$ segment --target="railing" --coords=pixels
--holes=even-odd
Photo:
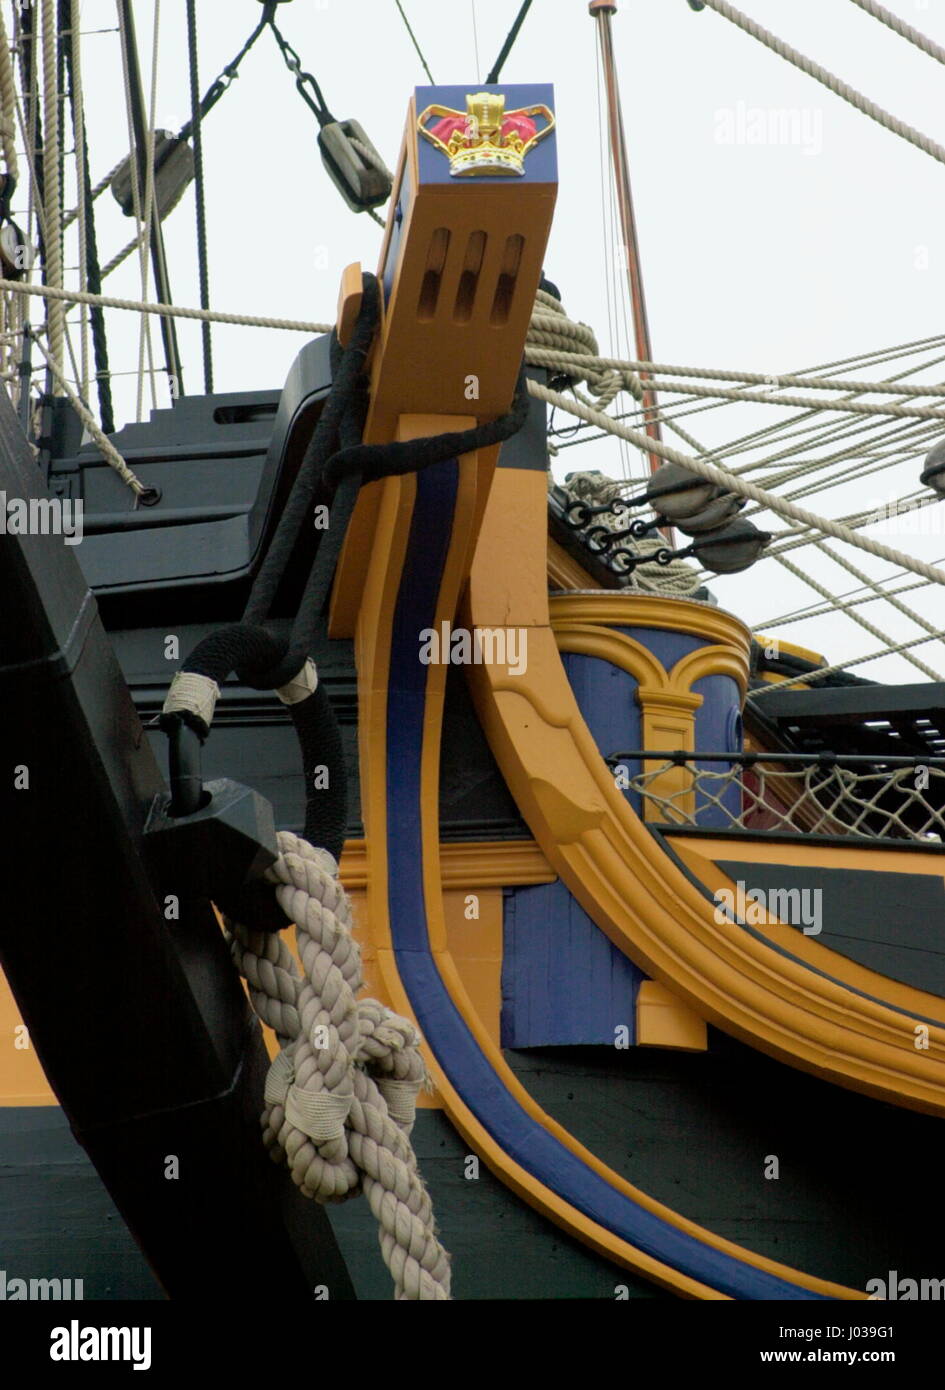
[[[872,839],[881,838],[937,843],[945,842],[945,757],[874,757],[866,755],[677,752],[634,750],[608,755],[618,788],[625,790],[649,823],[719,829],[762,830]]]

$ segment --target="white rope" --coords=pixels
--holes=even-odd
[[[42,0],[42,14],[44,121],[45,217],[44,251],[46,280],[49,288],[62,288],[63,279],[60,185],[60,120],[58,82],[58,54],[55,0]],[[50,353],[54,359],[61,360],[64,340],[64,310],[53,299],[48,307]]]
[[[945,49],[892,13],[874,0],[853,0],[854,4],[926,53],[939,62],[945,64]]]
[[[124,483],[139,496],[148,491],[147,487],[130,468],[67,381],[62,365],[47,348],[39,336],[34,334],[34,339],[43,354],[57,382],[105,460],[115,471]]]
[[[806,571],[802,570],[782,554],[776,554],[774,558],[785,568],[828,601],[832,596],[828,589],[821,585]],[[860,613],[848,612],[848,617],[878,640],[884,643],[888,650],[892,650],[895,640],[888,634],[875,626]],[[920,670],[931,680],[938,681],[942,679],[940,674],[928,666],[912,653],[907,650],[900,653],[905,659]],[[923,623],[934,636],[942,637],[940,633]],[[839,558],[828,552],[832,558]]]
[[[0,278],[0,290],[9,290],[15,293],[65,301],[77,304],[87,304],[142,313],[244,326],[321,334],[332,331],[334,324],[228,313],[100,295],[69,289],[56,288],[46,285],[32,285]]]
[[[814,399],[780,393],[782,384],[794,380],[803,388],[813,386],[813,382],[801,379],[709,370],[700,368],[683,368],[683,372],[693,377],[713,378],[745,382],[743,389],[733,389],[652,378],[646,382],[652,390],[743,402],[805,407],[814,410],[840,411],[846,413],[945,420],[945,409],[888,404]],[[613,370],[628,373],[638,367],[648,371],[677,370],[656,365],[610,358],[585,356],[557,348],[552,351],[534,346],[526,351],[527,360],[536,364],[571,372],[576,367],[588,372]],[[901,385],[846,381],[836,384],[836,389],[865,393],[945,397],[945,386]],[[770,386],[780,394],[759,393],[745,394],[756,383]],[[832,389],[835,383],[822,379],[816,385]]]
[[[16,85],[8,35],[2,12],[0,12],[0,145],[7,171],[14,179],[18,179],[18,166],[16,150]]]
[[[905,384],[894,380],[874,382],[812,375],[805,373],[764,373],[730,369],[684,366],[630,359],[624,360],[597,357],[591,363],[600,368],[614,368],[655,375],[660,373],[693,378],[763,386],[778,390],[788,387],[911,396],[945,396],[945,384]],[[567,356],[562,358],[562,365],[568,365]]]
[[[247,982],[255,1011],[276,1033],[283,1046],[267,1077],[262,1123],[265,1143],[275,1161],[287,1162],[294,1182],[305,1195],[321,1203],[345,1200],[362,1188],[378,1221],[383,1258],[393,1277],[397,1299],[440,1300],[449,1299],[449,1257],[437,1239],[430,1197],[419,1174],[409,1136],[414,1116],[413,1100],[426,1079],[416,1028],[375,1000],[355,998],[362,985],[360,954],[352,933],[351,911],[332,856],[287,832],[278,833],[279,857],[266,874],[288,919],[296,923],[302,978],[285,942],[278,933],[253,932],[242,924],[225,921],[234,961]]]
[[[85,156],[84,97],[81,68],[80,0],[71,0],[70,11],[72,78],[71,96],[73,108],[75,135],[75,163],[78,192],[78,253],[80,290],[87,291],[87,230],[88,208],[86,203],[84,170]],[[89,397],[90,348],[88,305],[80,307],[80,395],[86,401]],[[63,220],[63,231],[67,224]]]
[[[116,174],[121,170],[125,163],[125,159],[121,158],[114,166],[91,190],[90,201],[94,202],[111,184]],[[77,205],[64,216],[62,224],[65,231],[80,215],[80,207]]]
[[[784,59],[810,76],[879,124],[912,144],[940,162],[945,164],[945,149],[938,143],[892,115],[828,70],[789,45],[723,0],[704,0],[704,4],[757,40]]]
[[[809,682],[814,676],[819,677],[837,672],[847,672],[851,667],[883,659],[887,656],[901,654],[916,646],[925,644],[935,639],[927,635],[911,638],[880,651],[845,660],[826,667],[817,667],[815,671],[797,677],[785,678],[758,687],[750,692],[749,698],[754,699],[774,691],[801,683]]]
[[[559,300],[549,292],[539,289],[536,294],[535,305],[526,338],[525,359],[531,365],[560,367],[575,381],[585,380],[592,394],[597,397],[601,407],[608,405],[621,390],[627,390],[638,399],[642,398],[642,388],[635,374],[619,363],[605,362],[600,358],[597,340],[590,326],[570,319]]]
[[[824,534],[833,536],[879,558],[921,575],[936,583],[945,585],[945,572],[903,552],[856,533],[843,524],[818,515],[787,501],[744,479],[697,456],[686,455],[672,447],[624,424],[601,412],[530,380],[527,387],[530,394],[628,441],[644,452],[653,452],[682,466],[731,492],[757,502],[777,514],[802,523]]]

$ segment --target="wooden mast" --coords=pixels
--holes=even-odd
[[[589,13],[596,20],[606,87],[611,151],[623,240],[624,260],[628,276],[637,358],[643,361],[653,361],[652,355],[631,189],[628,158],[612,38],[611,18],[618,8],[614,0],[590,0]],[[647,384],[646,374],[641,371],[646,433],[654,440],[661,441],[661,430],[658,420],[654,417],[657,406],[656,395]],[[651,472],[655,472],[662,460],[654,451],[649,456]]]

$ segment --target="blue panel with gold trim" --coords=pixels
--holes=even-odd
[[[551,84],[505,85],[470,85],[416,88],[418,132],[419,178],[422,185],[471,180],[488,183],[503,182],[512,178],[534,184],[553,184],[558,180],[553,111],[554,96]]]

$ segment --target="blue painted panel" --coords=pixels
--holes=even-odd
[[[695,714],[695,744],[697,749],[714,752],[741,752],[743,745],[739,687],[732,677],[720,674],[704,677],[693,684],[693,692],[703,696],[703,705]],[[724,829],[731,827],[731,820],[724,808],[710,804],[697,790],[695,823],[700,827]],[[741,809],[741,791],[737,784],[727,787],[721,799],[723,807],[737,816]],[[701,770],[728,771],[732,764],[715,762],[697,762],[696,766]]]
[[[502,1046],[515,1048],[591,1044],[614,1045],[617,1027],[626,1026],[630,1043],[636,1042],[635,1011],[638,987],[645,975],[610,942],[560,881],[511,891],[505,898],[501,1031]]]
[[[598,747],[604,756],[623,749],[640,748],[642,736],[642,724],[640,708],[636,700],[637,680],[627,672],[600,658],[566,652],[562,658],[565,671],[581,712]],[[624,790],[624,795],[638,815],[641,811],[641,799],[638,793]],[[625,764],[629,779],[641,772],[640,760],[627,760]]]

